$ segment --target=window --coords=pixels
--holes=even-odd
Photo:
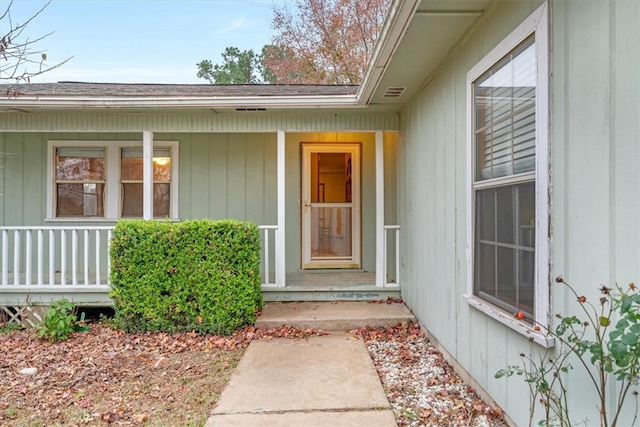
[[[57,196],[56,211],[56,216],[60,217],[69,216],[75,216],[100,217],[104,216],[104,207],[103,203],[105,184],[105,148],[80,148],[76,149],[66,148],[57,148],[55,159],[55,191]]]
[[[52,178],[48,191],[48,211],[50,219],[115,219],[123,217],[139,218],[143,216],[144,201],[143,194],[143,151],[141,142],[49,141],[50,163],[49,174]],[[154,143],[153,158],[153,213],[155,218],[177,218],[177,170],[178,142],[162,142]]]
[[[470,277],[468,300],[475,306],[512,327],[530,333],[535,323],[547,324],[549,287],[548,266],[548,217],[549,213],[548,184],[548,113],[547,6],[543,5],[468,73],[469,113],[469,221]],[[515,321],[513,314],[519,312],[524,314],[525,322]]]

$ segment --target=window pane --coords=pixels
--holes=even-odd
[[[143,183],[126,183],[121,185],[122,197],[122,210],[121,217],[143,217]]]
[[[123,149],[121,163],[121,180],[143,180],[143,153],[141,149]],[[170,181],[171,177],[171,163],[170,150],[166,149],[154,149],[153,169],[154,181]]]
[[[153,184],[153,211],[154,217],[168,217],[170,213],[170,184]]]
[[[122,211],[121,215],[124,217],[143,217],[143,183],[126,183],[122,185]],[[154,217],[167,217],[170,213],[170,184],[154,184],[153,189],[153,211]]]
[[[311,153],[311,192],[310,194],[312,203],[342,203],[351,202],[352,195],[351,193],[352,177],[351,154],[347,153]]]
[[[535,97],[536,81],[535,40],[532,36],[474,82],[476,170],[476,181],[497,178],[535,170]]]
[[[81,149],[77,150],[61,149],[57,149],[56,156],[56,180],[82,180],[103,181],[105,178],[104,155],[104,149]]]
[[[312,226],[311,235],[311,253],[312,259],[334,259],[332,260],[349,259],[352,255],[352,226],[351,222],[352,216],[352,212],[351,208],[325,207],[311,207]]]
[[[97,183],[75,184],[61,183],[56,184],[57,195],[56,206],[56,216],[93,216],[104,217],[103,197],[105,184]]]
[[[482,298],[509,311],[523,311],[530,316],[533,312],[533,291],[535,263],[535,182],[529,182],[476,191],[476,204],[475,233],[476,237],[474,267],[475,293]]]

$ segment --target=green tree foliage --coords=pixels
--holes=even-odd
[[[229,46],[222,55],[224,63],[214,65],[210,60],[204,60],[197,64],[199,77],[218,84],[246,84],[261,83],[284,84],[359,84],[363,76],[372,54],[389,7],[390,0],[296,0],[292,7],[286,4],[273,6],[272,28],[277,31],[270,44],[265,45],[259,55],[252,50],[244,51]]]
[[[198,70],[197,77],[205,79],[214,84],[254,84],[268,82],[265,77],[262,64],[262,54],[256,54],[252,49],[242,51],[235,47],[227,47],[222,54],[223,64],[214,64],[209,60],[204,60],[197,64]]]

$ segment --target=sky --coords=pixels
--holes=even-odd
[[[31,39],[54,32],[38,44],[39,48],[46,51],[48,64],[52,65],[73,57],[61,67],[33,78],[32,83],[67,81],[136,83],[207,83],[207,81],[196,77],[197,70],[196,63],[206,59],[219,64],[224,47],[235,46],[242,50],[252,49],[258,53],[275,32],[270,28],[273,4],[281,5],[288,0],[53,0],[34,21],[30,22],[25,32]],[[39,10],[47,1],[43,0],[14,0],[11,10],[13,22],[23,22]],[[6,10],[10,0],[0,0],[0,14]],[[0,27],[0,33],[6,33],[6,29]]]

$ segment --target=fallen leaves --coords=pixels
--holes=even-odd
[[[431,344],[417,323],[402,323],[390,328],[362,328],[351,332],[363,338],[371,355],[394,413],[398,426],[488,426],[493,427],[504,426],[502,410],[488,405],[479,398],[472,388],[465,384],[443,357]]]
[[[201,336],[192,332],[175,334],[157,333],[125,333],[102,324],[92,324],[89,332],[73,334],[69,340],[53,344],[39,339],[34,330],[23,330],[0,335],[0,391],[0,425],[61,425],[76,426],[113,424],[158,426],[173,425],[201,425],[207,418],[247,345],[254,339],[288,338],[297,339],[328,333],[309,329],[303,330],[288,326],[266,330],[247,327],[230,336]]]

